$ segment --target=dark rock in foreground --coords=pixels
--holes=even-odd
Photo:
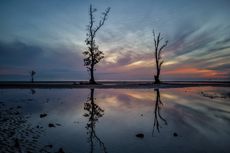
[[[47,116],[47,114],[45,113],[41,114],[40,113],[40,118],[43,118]]]
[[[137,136],[136,137],[140,138],[144,138],[144,134],[140,133],[139,133],[135,135]]]
[[[177,137],[178,135],[175,131],[173,134],[174,137]]]
[[[58,152],[59,153],[65,153],[63,149],[61,147]]]
[[[48,127],[55,127],[55,125],[51,123],[50,124],[49,122]]]

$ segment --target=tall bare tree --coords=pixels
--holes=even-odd
[[[90,78],[89,83],[92,84],[96,84],[96,82],[94,78],[94,75],[95,65],[101,61],[104,57],[104,56],[103,52],[99,50],[99,46],[97,45],[96,44],[95,39],[97,31],[103,26],[108,16],[109,10],[110,12],[110,7],[107,8],[102,14],[102,16],[97,25],[95,25],[95,19],[94,14],[97,10],[90,5],[89,14],[90,19],[89,24],[87,27],[87,31],[88,31],[86,35],[87,37],[85,41],[85,42],[87,46],[88,47],[86,51],[83,52],[84,57],[85,55],[84,61],[84,65],[90,73]]]
[[[153,83],[157,84],[161,83],[160,78],[161,67],[164,62],[162,59],[162,50],[167,46],[168,42],[168,40],[166,40],[163,44],[162,41],[164,39],[161,35],[161,33],[159,33],[156,35],[154,30],[153,29],[154,45],[154,50],[155,58],[156,70],[156,74],[154,76],[155,82]]]

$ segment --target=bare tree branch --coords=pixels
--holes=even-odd
[[[94,33],[94,37],[96,33],[101,27],[102,27],[107,19],[108,14],[110,11],[110,7],[108,7],[105,12],[102,13],[103,17],[102,18],[99,22],[99,25],[95,28]]]
[[[169,41],[165,41],[165,43],[160,47],[159,52],[163,51],[161,50],[163,49],[167,46],[168,42]]]
[[[162,45],[161,46],[161,42],[164,38],[161,35],[161,33],[159,33],[158,32],[157,37],[155,32],[153,28],[153,32],[154,48],[155,46],[154,50],[155,58],[156,70],[156,74],[154,76],[155,80],[155,84],[156,84],[160,83],[160,79],[159,79],[162,63],[163,65],[164,61],[160,59],[162,58],[161,55],[162,50],[167,46],[168,42],[169,41],[164,41],[166,42]]]

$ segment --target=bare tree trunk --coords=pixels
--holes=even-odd
[[[155,75],[154,77],[155,81],[154,84],[158,84],[161,83],[160,78],[159,80],[159,75]]]
[[[161,83],[160,79],[160,75],[161,67],[164,62],[162,59],[161,55],[161,51],[167,46],[168,41],[165,41],[164,45],[163,43],[162,45],[161,41],[163,38],[162,36],[161,38],[161,33],[157,33],[159,34],[156,36],[154,30],[153,31],[154,42],[155,52],[155,57],[156,71],[157,71],[155,76],[154,74],[154,78],[155,80],[154,84],[159,84]]]
[[[158,74],[154,75],[155,82],[153,83],[158,84],[160,83],[159,75],[160,76],[159,60],[158,57],[159,56],[158,53],[158,46],[159,42],[157,40],[157,44],[155,44],[155,48],[156,46],[155,51],[155,57],[156,67],[157,73]]]
[[[93,57],[94,53],[93,49],[94,45],[93,47],[94,43],[93,45],[94,38],[95,37],[91,36],[91,45],[90,43],[91,49],[90,48],[91,53],[92,57],[91,55],[91,62],[92,60],[90,67],[90,78],[89,83],[92,84],[96,84],[96,82],[94,78],[94,55]],[[90,33],[92,33],[92,31],[90,28]]]
[[[93,69],[90,69],[90,78],[89,83],[92,84],[96,84],[94,77],[94,73]]]
[[[92,5],[90,5],[90,26],[89,30],[90,38],[90,46],[91,58],[90,73],[90,78],[89,83],[92,84],[96,84],[94,77],[94,42],[93,27],[93,23],[94,25],[93,18],[93,12]]]
[[[157,74],[154,76],[155,82],[153,83],[157,84],[161,83],[159,76],[160,78],[160,69],[161,69],[158,64],[159,61],[155,62],[157,63]]]

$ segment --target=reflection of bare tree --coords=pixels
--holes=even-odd
[[[155,129],[157,129],[158,132],[160,132],[159,128],[161,127],[160,124],[160,120],[164,122],[165,125],[167,125],[167,123],[166,119],[161,116],[161,109],[163,105],[163,104],[160,98],[160,93],[159,89],[155,89],[156,93],[155,109],[154,110],[154,121],[152,134],[153,134]]]
[[[96,123],[100,117],[102,117],[104,114],[104,110],[99,107],[95,102],[94,93],[94,89],[91,89],[90,96],[88,98],[86,103],[84,103],[84,110],[85,110],[88,112],[83,115],[89,119],[87,124],[86,127],[88,136],[89,134],[89,138],[88,140],[90,144],[90,153],[93,153],[94,149],[94,140],[95,140],[99,143],[100,147],[102,147],[104,153],[108,152],[106,150],[106,149],[105,145],[96,134],[95,127],[96,127]]]
[[[37,92],[36,91],[35,89],[30,89],[32,95],[33,95]]]

